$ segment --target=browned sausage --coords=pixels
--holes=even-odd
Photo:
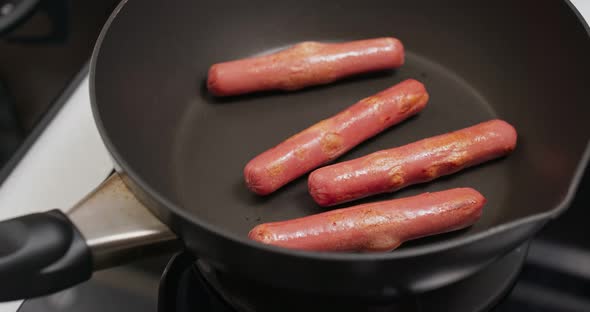
[[[457,131],[429,138],[403,146],[373,153],[363,157],[321,168],[316,170],[310,174],[308,182],[309,192],[318,204],[324,206],[329,206],[361,198],[375,194],[394,191],[413,184],[429,181],[438,177],[454,173],[462,169],[508,154],[515,148],[517,137],[515,129],[509,124],[501,120],[494,120],[485,122]]]
[[[377,94],[362,100],[331,118],[326,119],[299,133],[254,158],[245,166],[244,175],[247,186],[253,191],[261,195],[269,194],[291,181],[315,168],[332,160],[343,154],[365,140],[417,113],[424,108],[428,100],[428,94],[422,84],[415,80],[407,80]]]
[[[427,193],[411,197],[372,203],[327,212],[292,220],[258,225],[250,231],[249,236],[253,240],[286,248],[319,251],[388,251],[396,248],[405,241],[421,237],[460,229],[471,225],[479,219],[486,200],[479,192],[470,188],[458,188],[439,192]]]
[[[397,68],[404,64],[404,49],[402,43],[394,38],[380,38],[374,39],[337,43],[304,42],[276,53],[255,57],[215,64],[209,70],[207,86],[214,95],[222,96],[235,95],[266,90],[294,90],[313,85],[324,84],[352,75],[374,71]]]

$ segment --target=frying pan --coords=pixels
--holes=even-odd
[[[340,1],[291,0],[283,1],[185,1],[129,0],[121,3],[108,21],[96,44],[91,67],[91,98],[97,126],[119,172],[65,216],[57,210],[10,220],[0,223],[0,298],[5,300],[45,294],[86,280],[94,270],[169,247],[176,235],[184,248],[217,270],[274,286],[330,294],[397,294],[432,290],[473,274],[533,236],[547,221],[563,212],[573,196],[589,155],[590,111],[587,93],[587,75],[590,70],[590,41],[586,24],[568,1],[517,2],[506,0],[479,2],[469,0],[443,1],[392,1],[386,0]],[[251,194],[243,184],[242,167],[254,156],[304,128],[339,111],[358,100],[410,77],[423,81],[432,98],[424,112],[364,143],[337,160],[345,160],[464,127],[493,118],[503,118],[515,126],[519,134],[519,145],[511,156],[451,176],[365,201],[404,197],[419,193],[463,186],[476,188],[489,199],[480,221],[470,229],[408,243],[393,252],[373,254],[304,252],[288,250],[248,241],[246,234],[255,224],[298,217],[323,211],[307,194],[305,176],[266,198]],[[204,87],[208,67],[214,63],[263,53],[306,40],[341,41],[394,35],[403,41],[407,49],[407,62],[401,69],[357,77],[292,93],[273,92],[221,99],[210,96]]]

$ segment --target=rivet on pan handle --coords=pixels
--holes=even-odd
[[[95,270],[107,268],[150,255],[177,248],[179,244],[173,232],[150,212],[131,192],[123,182],[119,174],[115,173],[110,177],[99,187],[76,205],[68,212],[68,216],[80,231],[91,251]]]

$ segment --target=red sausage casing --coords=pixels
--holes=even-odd
[[[454,173],[460,170],[510,153],[516,146],[517,135],[515,129],[509,124],[501,120],[491,120],[457,131],[425,139],[400,147],[376,152],[363,157],[321,168],[316,170],[310,174],[308,182],[309,192],[318,204],[324,206],[329,206],[369,196],[375,194],[394,191],[413,184],[429,181],[438,177]]]
[[[215,64],[209,69],[207,84],[209,91],[215,95],[222,96],[236,95],[265,90],[295,90],[309,86],[329,83],[351,75],[400,67],[404,62],[404,47],[398,39],[392,38],[379,38],[339,43],[303,42],[278,52],[266,55]]]
[[[411,197],[372,203],[336,210],[291,220],[258,225],[250,231],[249,238],[258,241],[287,248],[317,251],[388,251],[394,249],[405,241],[417,238],[460,229],[471,225],[479,219],[486,200],[479,192],[470,188],[458,188],[439,192],[427,193]]]
[[[417,113],[425,107],[429,97],[424,87],[420,82],[411,79],[400,83],[375,95],[361,100],[347,109],[332,117],[321,121],[252,159],[245,167],[244,175],[247,186],[257,194],[264,195],[271,193],[289,182],[317,167],[330,161],[343,154],[365,140]]]

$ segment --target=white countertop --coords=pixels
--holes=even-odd
[[[0,188],[0,220],[19,215],[56,208],[68,209],[103,180],[114,169],[108,153],[101,140],[95,125],[91,112],[88,87],[88,76],[80,84],[69,99],[15,168]]]
[[[91,113],[87,76],[77,88],[69,99],[8,177],[0,188],[0,220],[37,211],[49,210],[55,208],[68,209],[103,181],[114,168],[109,155],[100,138]],[[16,301],[7,303],[0,303],[0,312],[16,312],[22,301]]]
[[[104,180],[113,168],[110,158],[100,138],[91,113],[88,86],[88,78],[85,78],[68,101],[4,182],[0,188],[0,220],[37,211],[41,211],[57,208],[68,209]],[[570,0],[586,20],[590,22],[590,0]],[[16,301],[7,303],[0,303],[0,312],[16,312],[22,301]]]

